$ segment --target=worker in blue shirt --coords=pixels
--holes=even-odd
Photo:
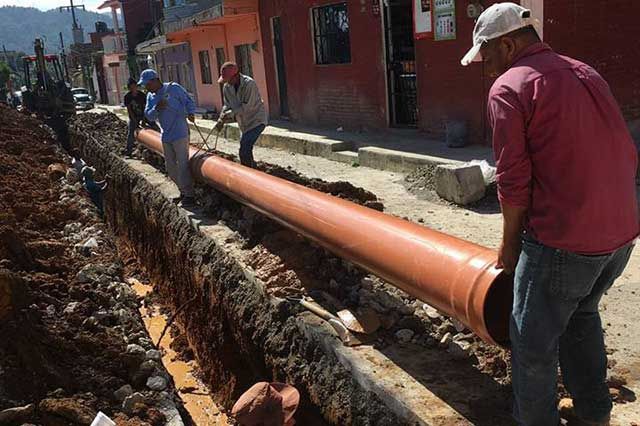
[[[187,121],[195,122],[195,103],[183,87],[174,82],[163,83],[154,69],[146,69],[141,74],[138,86],[145,86],[148,92],[144,114],[150,122],[158,121],[161,128],[161,136],[166,168],[170,177],[178,187],[181,195],[173,200],[185,207],[191,207],[195,206],[193,180],[190,172],[189,161],[189,129]]]

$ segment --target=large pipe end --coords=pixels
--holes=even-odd
[[[513,275],[509,275],[502,271],[495,277],[486,294],[483,309],[483,314],[484,330],[486,330],[486,335],[481,337],[486,341],[505,347],[509,345],[509,328],[511,313],[513,302]]]

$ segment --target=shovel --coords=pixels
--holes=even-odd
[[[334,315],[314,302],[306,300],[303,298],[287,297],[287,300],[301,305],[309,311],[328,322],[328,323],[336,332],[343,343],[347,346],[354,346],[362,344],[362,342],[350,333],[346,326]]]
[[[369,335],[377,331],[381,324],[380,320],[377,314],[373,309],[367,308],[362,308],[355,312],[345,309],[338,311],[337,314],[343,324],[351,331],[356,333]]]

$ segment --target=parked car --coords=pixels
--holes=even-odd
[[[71,91],[75,101],[76,109],[87,110],[95,108],[95,102],[92,96],[90,95],[88,90],[84,88],[72,88]]]

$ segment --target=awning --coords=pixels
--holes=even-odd
[[[153,54],[166,48],[171,47],[178,46],[185,43],[181,42],[168,42],[165,35],[160,35],[149,40],[142,42],[137,45],[135,50],[137,54],[142,55]]]

